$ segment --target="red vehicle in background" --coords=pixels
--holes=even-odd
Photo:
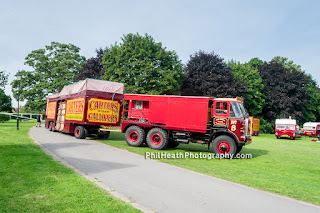
[[[303,125],[303,134],[304,136],[315,137],[319,137],[320,135],[320,123],[316,122],[308,122]]]
[[[298,125],[297,124],[296,120],[292,119],[276,119],[275,126],[275,135],[278,139],[281,138],[289,138],[294,140],[295,138],[300,137],[301,137],[301,132]]]
[[[163,149],[167,147],[175,147],[181,144],[195,143],[208,144],[208,149],[212,143],[212,151],[216,154],[225,154],[223,153],[234,154],[240,152],[243,146],[251,141],[250,128],[250,122],[243,104],[243,98],[224,98],[202,97],[174,96],[124,94],[124,103],[122,127],[122,132],[125,132],[125,139],[129,146],[141,146],[145,141],[151,149]]]

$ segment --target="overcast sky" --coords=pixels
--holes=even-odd
[[[9,81],[13,80],[16,72],[21,69],[31,70],[24,63],[24,58],[33,50],[42,48],[54,41],[64,43],[71,43],[81,48],[81,54],[87,58],[95,56],[95,49],[108,46],[121,41],[122,35],[130,33],[147,33],[170,50],[175,50],[184,64],[188,61],[190,55],[199,50],[214,51],[227,61],[233,59],[244,63],[254,57],[269,61],[275,56],[284,56],[298,64],[308,73],[312,74],[315,79],[320,83],[320,73],[318,68],[320,63],[320,1],[270,0],[261,1],[257,0],[238,0],[178,1],[170,0],[154,1],[150,0],[142,1],[129,0],[107,1],[57,0],[53,1],[17,0],[0,0],[0,70],[4,70],[10,74]],[[5,90],[7,94],[12,95],[9,84]],[[13,106],[17,105],[13,99]]]

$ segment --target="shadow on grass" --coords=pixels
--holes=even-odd
[[[264,155],[268,155],[269,151],[260,149],[247,148],[247,147],[243,149],[240,153],[241,154],[252,154],[252,158],[257,158]]]

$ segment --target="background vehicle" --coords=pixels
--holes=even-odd
[[[202,97],[173,96],[124,94],[124,103],[122,127],[122,132],[125,132],[126,143],[131,146],[141,146],[145,141],[151,149],[163,149],[167,147],[176,147],[181,143],[185,144],[194,143],[208,144],[208,150],[211,143],[213,153],[220,154],[228,153],[233,154],[240,152],[242,148],[246,143],[251,142],[250,127],[250,122],[243,104],[243,98],[224,98]]]
[[[276,119],[275,126],[275,135],[278,139],[283,137],[286,138],[294,139],[297,137],[301,137],[301,132],[298,125],[297,124],[296,120],[292,119]]]
[[[260,118],[255,117],[251,116],[249,117],[251,126],[250,127],[250,134],[256,136],[260,135],[259,134],[260,124]]]
[[[304,136],[315,137],[319,137],[320,135],[320,123],[318,122],[308,122],[303,125],[303,134]]]
[[[121,107],[123,96],[123,84],[119,83],[93,79],[87,79],[71,85],[65,86],[60,93],[47,97],[46,122],[46,128],[55,131],[59,131],[69,133],[74,133],[76,138],[82,139],[91,134],[96,134],[102,138],[107,138],[111,132],[105,131],[101,131],[101,125],[108,126],[120,126],[121,117]]]

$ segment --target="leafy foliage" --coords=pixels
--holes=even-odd
[[[113,45],[103,57],[102,61],[105,72],[102,78],[105,80],[120,82],[125,84],[125,91],[130,93],[153,94],[177,94],[180,88],[184,77],[183,65],[174,51],[167,51],[160,42],[156,43],[154,39],[149,35],[141,36],[138,34],[127,34],[122,39],[122,43]]]
[[[10,116],[9,115],[1,114],[0,115],[0,123],[3,123],[10,120]]]
[[[258,130],[262,133],[274,134],[275,132],[275,128],[274,124],[272,124],[268,121],[262,118],[260,118],[260,130]]]
[[[286,69],[291,70],[289,71],[295,70],[299,72],[302,72],[301,66],[296,64],[295,65],[293,61],[289,61],[289,59],[285,57],[277,56],[275,57],[271,60],[273,62],[282,64]]]
[[[0,111],[7,112],[11,112],[12,108],[11,104],[12,102],[12,101],[11,97],[5,94],[3,89],[0,89]]]
[[[312,77],[312,76],[303,72],[300,65],[294,64],[294,62],[285,57],[276,56],[271,60],[274,62],[280,63],[286,68],[291,71],[291,72],[295,70],[299,72],[302,72],[307,80],[307,82],[304,87],[308,92],[307,96],[306,97],[307,102],[305,106],[305,110],[302,122],[311,121],[319,121],[320,119],[320,90],[316,82]]]
[[[256,57],[257,58],[252,58],[247,64],[252,67],[257,68],[259,66],[264,65],[262,64],[267,63],[263,61]]]
[[[8,81],[8,74],[5,73],[5,71],[0,71],[0,89],[1,87],[4,88]]]
[[[255,116],[262,112],[263,107],[265,102],[265,98],[263,94],[262,93],[264,87],[262,83],[262,80],[258,71],[258,70],[248,64],[240,64],[240,62],[229,61],[228,65],[231,69],[235,79],[244,83],[247,86],[245,86],[248,91],[246,98],[244,103],[249,115]]]
[[[217,55],[213,52],[211,53],[207,53],[200,51],[190,57],[190,59],[187,64],[186,67],[187,76],[183,84],[181,91],[181,95],[205,96],[224,97],[228,97],[245,96],[247,92],[245,88],[243,83],[235,81],[232,73],[230,69],[219,55]]]
[[[46,98],[48,95],[61,90],[63,86],[74,82],[75,78],[78,72],[86,58],[78,54],[81,49],[72,44],[64,44],[56,42],[52,42],[50,46],[45,46],[45,49],[40,49],[32,51],[25,59],[25,63],[34,69],[30,71],[23,70],[19,73],[23,74],[20,83],[20,91],[18,91],[18,81],[14,80],[11,84],[14,97],[18,97],[20,92],[20,100],[27,99],[26,107],[27,109],[40,111],[43,110],[46,104]]]
[[[102,63],[102,58],[105,52],[109,51],[108,50],[107,47],[104,51],[102,48],[100,48],[96,50],[97,56],[89,59],[83,64],[81,69],[79,70],[79,74],[76,78],[76,81],[83,80],[87,78],[91,78],[100,79],[104,75],[104,71]]]
[[[307,102],[306,97],[308,93],[305,87],[308,82],[303,72],[301,72],[294,70],[290,70],[286,68],[280,63],[273,62],[269,62],[257,67],[258,68],[264,87],[263,93],[265,94],[266,98],[265,106],[262,111],[263,118],[269,121],[269,122],[273,122],[276,118],[287,118],[290,116],[298,120],[303,120],[303,116],[305,111],[305,106]]]

